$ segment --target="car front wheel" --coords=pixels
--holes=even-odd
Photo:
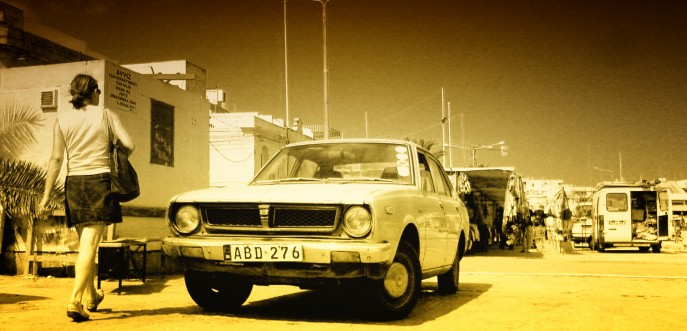
[[[185,282],[187,290],[194,302],[204,309],[214,311],[226,311],[235,309],[241,306],[248,298],[252,290],[253,284],[236,278],[229,275],[191,270],[185,271]]]
[[[394,260],[383,279],[372,281],[370,294],[371,311],[373,314],[373,318],[381,320],[395,320],[403,318],[408,315],[416,303],[421,291],[421,269],[417,251],[409,244],[403,241],[399,246]]]

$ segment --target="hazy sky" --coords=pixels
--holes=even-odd
[[[331,0],[327,6],[327,39],[330,125],[350,137],[365,137],[365,113],[370,137],[420,138],[441,144],[441,88],[452,109],[452,145],[490,144],[505,140],[510,152],[505,158],[492,151],[478,151],[478,162],[491,166],[513,166],[525,177],[541,179],[561,179],[570,184],[589,185],[620,176],[621,161],[623,179],[687,179],[687,132],[685,110],[687,103],[687,1],[594,0],[528,1],[510,0]],[[208,70],[208,86],[226,89],[230,108],[285,117],[285,85],[283,19],[283,0],[153,1],[24,0],[27,19],[33,19],[85,41],[92,49],[124,64],[185,59]],[[299,117],[307,124],[321,124],[323,119],[322,6],[317,2],[289,0],[287,4],[289,91],[290,118]],[[463,149],[454,148],[453,166],[466,166]],[[594,170],[594,166],[614,172]]]

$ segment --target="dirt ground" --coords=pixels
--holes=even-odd
[[[385,323],[372,322],[361,318],[360,304],[353,298],[330,297],[288,286],[256,287],[241,311],[232,314],[207,312],[195,305],[186,292],[182,276],[176,275],[150,275],[145,283],[135,279],[123,281],[122,293],[118,296],[118,281],[109,279],[101,284],[106,296],[99,312],[93,313],[89,322],[75,323],[66,317],[66,302],[73,282],[73,278],[0,276],[0,330],[190,330],[239,329],[243,331],[260,330],[374,331],[411,328],[415,330],[499,329],[507,330],[675,330],[683,328],[685,320],[675,309],[684,305],[687,294],[687,254],[666,251],[662,253],[612,252],[600,253],[579,249],[571,254],[562,254],[549,247],[541,252],[500,251],[496,249],[465,257],[461,265],[461,289],[455,297],[436,293],[436,279],[424,280],[422,296],[412,313],[404,320]]]

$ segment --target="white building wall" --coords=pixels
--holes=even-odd
[[[124,223],[120,226],[122,233],[130,233],[140,237],[162,237],[168,234],[166,223],[161,214],[172,196],[178,193],[207,187],[209,180],[209,160],[207,149],[209,143],[208,120],[209,102],[197,95],[134,72],[106,61],[90,61],[54,65],[0,69],[0,99],[13,100],[27,104],[44,115],[43,127],[37,132],[37,145],[19,158],[46,168],[52,148],[52,131],[57,115],[72,108],[69,86],[75,74],[84,73],[91,75],[98,80],[102,91],[101,104],[118,113],[124,125],[132,136],[136,144],[136,150],[130,159],[138,174],[141,188],[141,197],[122,205],[130,209],[144,210],[143,214],[155,214],[153,222],[147,217],[124,215]],[[173,107],[173,165],[151,164],[152,155],[151,100],[157,100]],[[126,107],[114,104],[119,92],[112,79],[107,76],[120,71],[129,74],[130,85],[124,98]],[[57,90],[57,108],[41,110],[41,93],[45,90]],[[66,175],[66,161],[59,178],[63,182]],[[138,222],[142,217],[146,221]]]
[[[282,121],[273,119],[270,115],[262,115],[252,112],[244,113],[212,113],[210,121],[210,186],[216,186],[239,185],[248,183],[269,159],[282,147],[288,143],[308,140],[312,140],[312,132],[295,129],[285,129]]]

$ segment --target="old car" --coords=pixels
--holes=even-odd
[[[400,140],[357,139],[302,142],[285,146],[263,167],[249,184],[239,187],[212,188],[179,194],[171,199],[167,212],[168,223],[175,236],[163,239],[165,253],[183,262],[186,287],[192,299],[206,310],[236,310],[246,301],[255,285],[291,285],[312,289],[337,287],[360,295],[360,304],[368,304],[373,319],[388,320],[404,318],[413,308],[421,292],[421,280],[437,276],[438,292],[456,293],[459,285],[460,262],[465,250],[469,227],[468,215],[464,204],[457,197],[441,164],[434,155],[412,142]]]

